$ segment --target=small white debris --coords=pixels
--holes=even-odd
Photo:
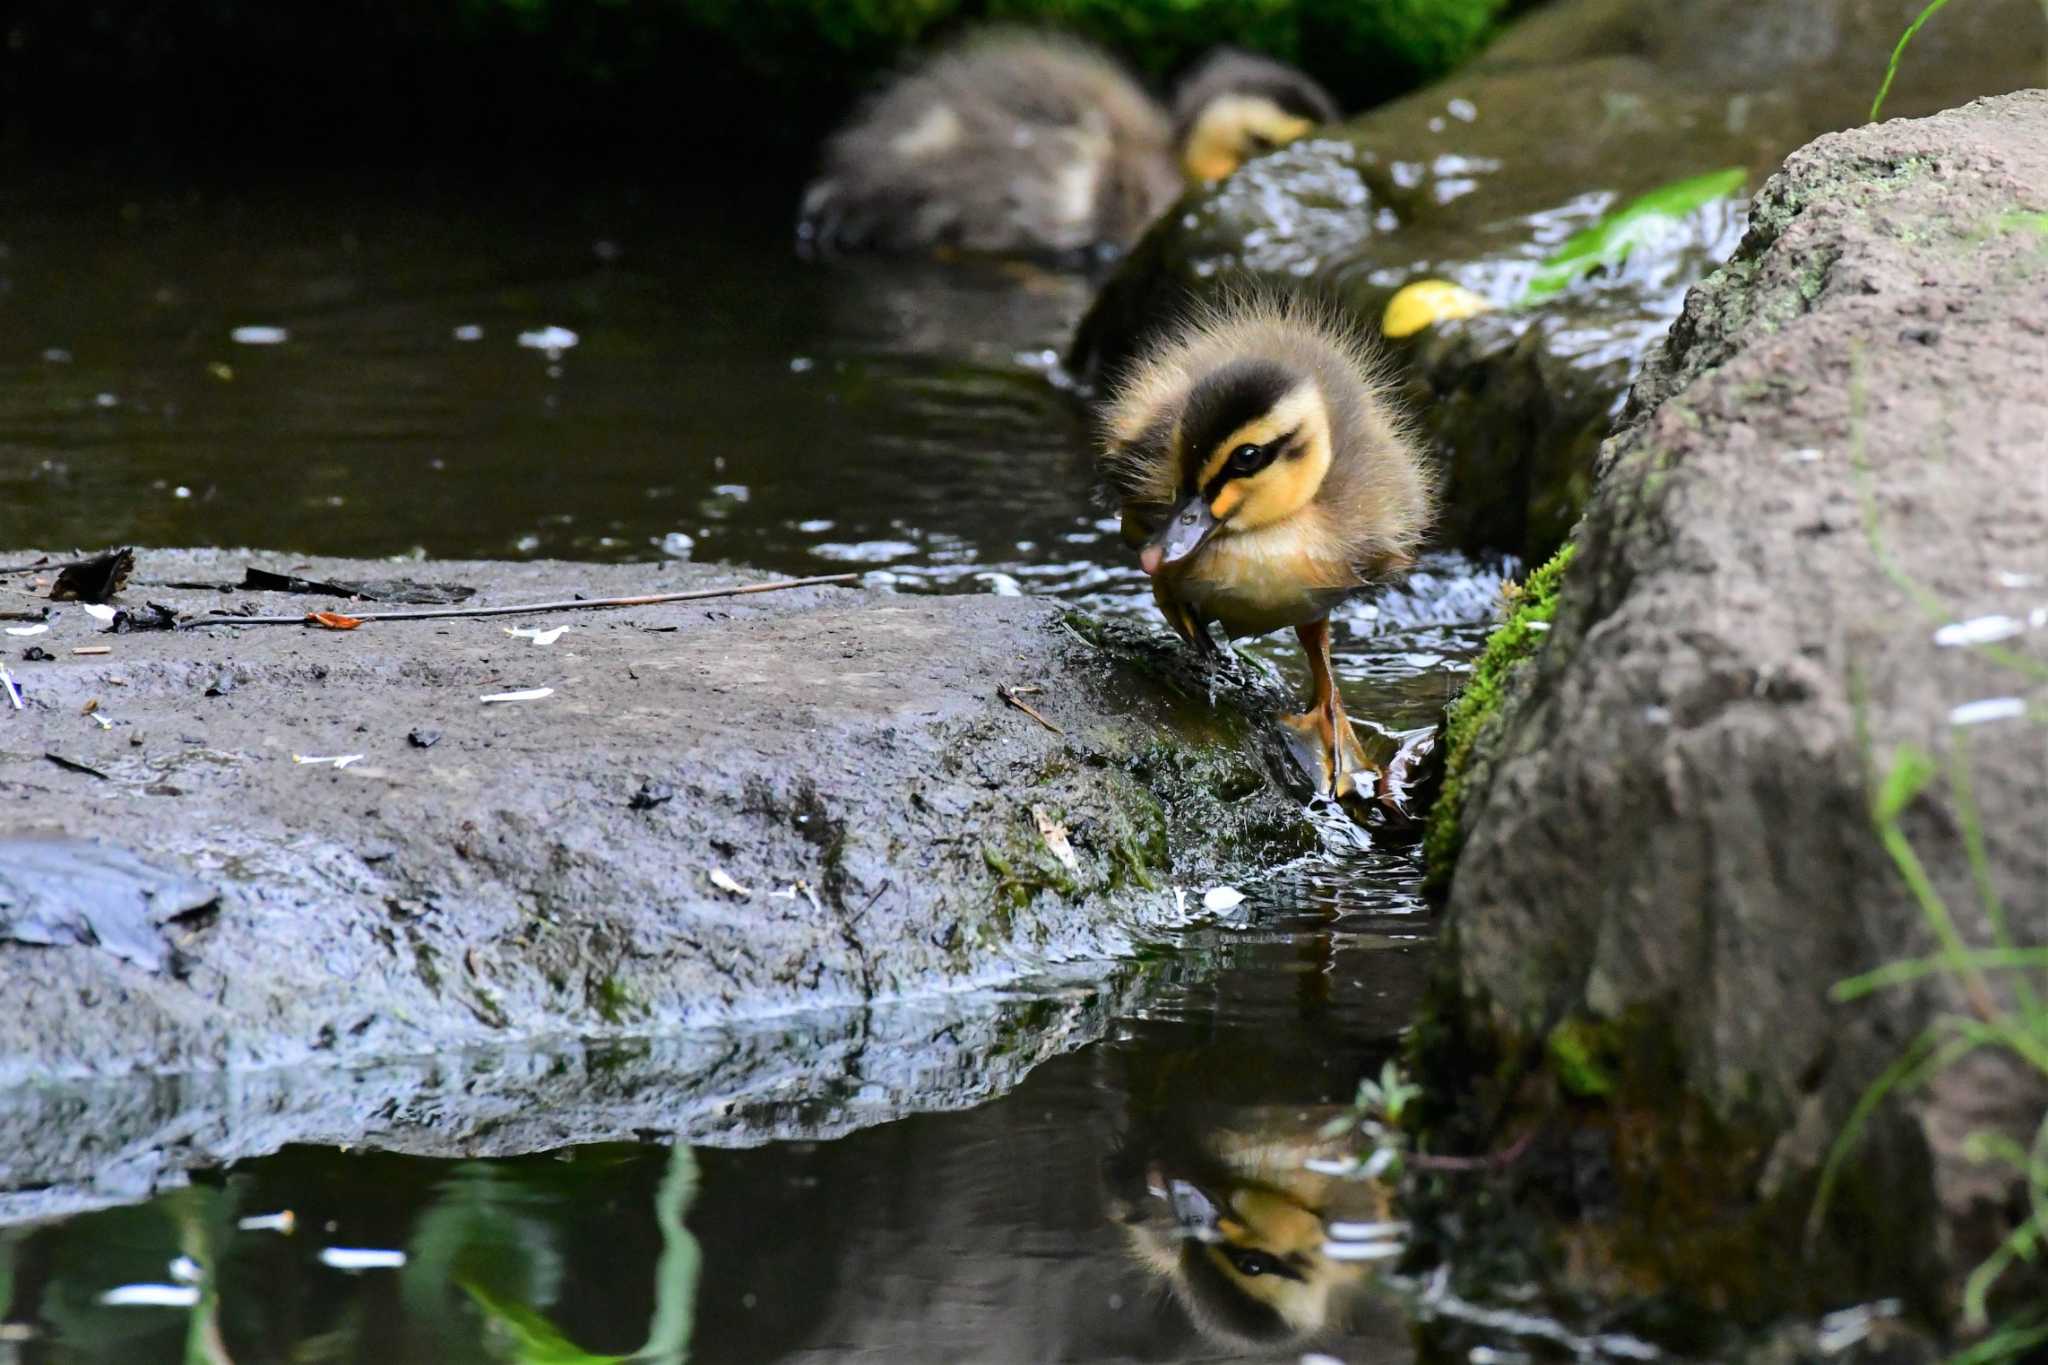
[[[109,1306],[147,1306],[189,1308],[198,1304],[201,1296],[200,1289],[194,1285],[144,1284],[130,1284],[111,1289],[100,1296],[100,1303]]]
[[[709,878],[713,885],[722,891],[745,898],[750,897],[752,893],[749,889],[738,882],[721,868],[713,867],[709,872]]]
[[[975,574],[976,580],[986,584],[991,594],[1000,597],[1020,597],[1024,595],[1022,587],[1017,579],[1006,573],[993,571]]]
[[[103,409],[109,409],[118,406],[120,400],[117,395],[110,392],[100,392],[95,397],[95,405]]]
[[[814,362],[810,357],[802,356],[791,357],[788,364],[789,372],[799,374],[808,372],[814,368]]]
[[[2037,586],[2042,580],[2038,574],[2001,570],[1992,572],[1991,579],[1996,586],[2009,589],[2022,589]]]
[[[2025,717],[2027,709],[2025,700],[2009,696],[1975,701],[1956,706],[1949,712],[1949,721],[1952,725],[1965,726]]]
[[[1933,633],[1934,644],[1943,647],[1965,647],[1991,643],[2011,638],[2022,633],[2026,628],[2018,619],[2000,614],[1993,614],[1945,625]]]
[[[198,1263],[188,1256],[181,1255],[169,1262],[169,1271],[172,1279],[188,1284],[198,1284],[202,1278],[202,1272]]]
[[[1246,899],[1244,893],[1231,886],[1217,886],[1206,891],[1203,896],[1203,905],[1205,910],[1221,913],[1234,909]]]
[[[82,607],[84,611],[95,619],[104,622],[111,622],[117,613],[115,608],[108,605],[93,603],[82,603]]]
[[[1406,1249],[1405,1243],[1397,1241],[1359,1242],[1345,1242],[1325,1241],[1322,1251],[1329,1260],[1351,1262],[1385,1259],[1400,1256]]]
[[[0,663],[0,691],[4,691],[14,710],[24,710],[23,695],[19,686],[7,669],[4,663]]]
[[[517,339],[519,347],[544,351],[550,359],[557,358],[561,353],[578,345],[580,340],[578,333],[553,324],[540,329],[520,333]]]
[[[172,493],[173,497],[177,499],[189,499],[192,495],[192,491],[189,486],[179,485],[173,488]]]
[[[471,342],[482,339],[484,335],[484,330],[482,326],[475,324],[463,324],[455,327],[452,332],[453,338],[458,341]]]
[[[1043,806],[1035,805],[1030,808],[1032,816],[1043,841],[1063,867],[1071,874],[1078,874],[1080,870],[1078,859],[1072,847],[1066,828]]]
[[[672,531],[663,536],[658,544],[662,554],[679,559],[688,559],[694,549],[695,539],[686,533],[679,531]]]
[[[1524,623],[1527,629],[1534,633],[1547,633],[1551,628],[1551,622],[1539,620],[1530,620]]]
[[[245,1216],[238,1221],[238,1229],[245,1231],[272,1231],[285,1235],[294,1234],[296,1227],[296,1215],[292,1210],[286,1209],[275,1213]]]
[[[310,756],[292,753],[291,758],[295,764],[310,766],[330,766],[336,769],[342,769],[364,758],[363,754],[353,754],[326,756]]]
[[[502,703],[519,702],[543,699],[552,695],[555,689],[550,686],[484,695],[479,698],[482,703]]]
[[[42,358],[47,362],[55,364],[67,364],[72,362],[73,358],[72,352],[63,348],[54,347],[45,349],[42,353]]]
[[[401,1250],[362,1248],[327,1247],[322,1249],[318,1258],[322,1263],[336,1269],[352,1272],[377,1269],[396,1269],[404,1267],[407,1262],[407,1254]]]
[[[1359,1169],[1359,1162],[1354,1157],[1334,1158],[1315,1157],[1304,1160],[1303,1168],[1311,1173],[1335,1176],[1350,1176]]]
[[[1462,98],[1454,98],[1447,103],[1447,112],[1460,121],[1468,123],[1473,122],[1477,116],[1476,106],[1469,100]]]
[[[1823,453],[1819,448],[1809,447],[1791,449],[1785,453],[1783,458],[1789,462],[1804,463],[1814,463],[1820,461],[1823,457]]]
[[[1399,1153],[1394,1147],[1380,1147],[1358,1169],[1359,1178],[1368,1180],[1378,1178],[1393,1166],[1398,1159]]]
[[[794,883],[782,890],[768,893],[770,899],[796,900],[798,893],[797,887]]]
[[[550,645],[560,638],[567,629],[566,625],[543,629],[539,628],[509,627],[505,628],[505,633],[511,636],[528,639],[535,645],[540,646]]]
[[[288,330],[282,327],[263,325],[247,325],[234,328],[231,332],[231,340],[241,345],[262,346],[279,345],[289,340]]]
[[[101,712],[95,711],[91,713],[91,719],[95,721],[103,730],[110,730],[112,727],[112,722]]]
[[[33,636],[45,633],[50,629],[47,623],[10,627],[5,628],[5,633],[12,636]]]

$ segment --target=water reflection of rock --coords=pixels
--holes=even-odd
[[[1253,162],[1211,191],[1188,199],[1136,249],[1082,326],[1072,360],[1091,376],[1114,364],[1149,327],[1185,302],[1241,277],[1326,287],[1361,317],[1375,319],[1401,284],[1433,276],[1453,279],[1500,305],[1515,302],[1542,260],[1566,237],[1619,204],[1671,180],[1734,165],[1750,169],[1753,187],[1792,148],[1820,132],[1859,121],[1897,36],[1921,0],[1619,4],[1611,0],[1569,0],[1534,11],[1465,71],[1343,126]],[[1420,416],[1450,459],[1445,537],[1450,543],[1543,555],[1564,536],[1588,496],[1593,453],[1616,411],[1636,361],[1676,315],[1686,287],[1734,249],[1741,218],[1724,208],[1696,214],[1679,230],[1542,306],[1437,326],[1400,348]],[[1888,108],[1915,113],[2039,81],[2044,42],[2038,4],[2003,0],[1948,12],[1938,46],[1915,46]]]

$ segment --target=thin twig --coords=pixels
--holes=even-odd
[[[1533,1125],[1508,1147],[1497,1152],[1476,1156],[1458,1156],[1412,1153],[1404,1158],[1406,1164],[1415,1169],[1442,1172],[1462,1172],[1504,1169],[1516,1163],[1529,1149],[1538,1131]]]
[[[1018,696],[1021,689],[1014,689],[1006,684],[998,684],[997,695],[1007,703],[1023,712],[1049,731],[1057,735],[1064,735],[1064,730]]]
[[[630,607],[717,598],[855,581],[860,575],[856,572],[698,590],[625,597],[568,600],[514,605],[401,612],[350,612],[351,617],[361,622],[435,620],[547,613],[589,609]],[[216,625],[246,626],[269,625],[305,625],[309,619],[306,614],[279,616],[210,615],[181,623],[179,629]]]

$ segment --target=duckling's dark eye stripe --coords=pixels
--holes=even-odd
[[[1234,479],[1249,477],[1259,473],[1282,457],[1293,458],[1306,448],[1299,440],[1300,429],[1296,428],[1259,446],[1260,458],[1247,467],[1236,466],[1234,456],[1226,460],[1218,472],[1201,491],[1205,501],[1213,501],[1227,484]]]

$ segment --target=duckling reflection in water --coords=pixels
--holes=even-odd
[[[1127,371],[1104,409],[1102,469],[1121,500],[1124,537],[1139,553],[1158,605],[1176,632],[1207,657],[1222,654],[1208,630],[1213,621],[1234,638],[1293,627],[1307,656],[1315,691],[1308,711],[1284,718],[1291,749],[1322,794],[1351,796],[1368,763],[1342,705],[1332,673],[1328,616],[1344,599],[1407,570],[1432,516],[1434,489],[1415,440],[1391,404],[1363,340],[1326,311],[1306,301],[1236,300],[1208,309],[1166,337]]]
[[[1329,1155],[1314,1129],[1335,1110],[1290,1110],[1240,1114],[1251,1122],[1194,1135],[1193,1150],[1156,1154],[1139,1166],[1129,1151],[1112,1158],[1110,1212],[1122,1226],[1133,1258],[1162,1280],[1205,1335],[1239,1345],[1295,1343],[1368,1325],[1374,1305],[1370,1293],[1376,1262],[1330,1255],[1333,1230],[1388,1222],[1391,1200],[1385,1185],[1311,1172],[1306,1162],[1315,1155]],[[1129,1187],[1142,1168],[1143,1193]]]
[[[1293,140],[1338,113],[1329,96],[1307,77],[1275,62],[1237,52],[1218,53],[1196,69],[1182,86],[1172,120],[1114,59],[1079,40],[1033,31],[996,29],[975,34],[900,76],[828,141],[823,172],[805,194],[798,237],[809,248],[901,251],[952,249],[975,253],[1069,253],[1130,244],[1185,188],[1174,148],[1188,177],[1220,179],[1249,156]]]

